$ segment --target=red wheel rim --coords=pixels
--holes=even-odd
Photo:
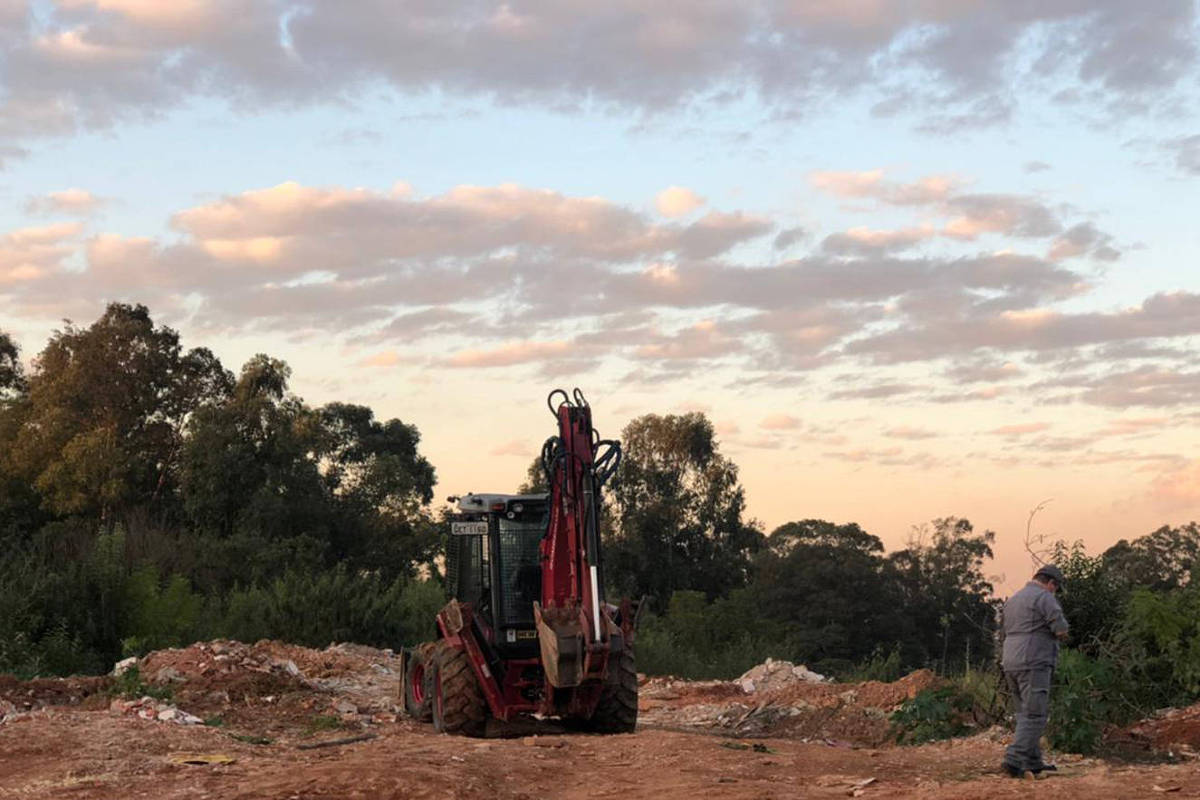
[[[411,693],[414,701],[418,706],[425,701],[424,688],[423,684],[424,678],[425,667],[423,663],[418,663],[413,668],[411,680]]]

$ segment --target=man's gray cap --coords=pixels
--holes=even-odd
[[[1035,577],[1044,577],[1054,580],[1061,589],[1065,584],[1065,580],[1061,571],[1055,565],[1044,565],[1035,573]]]

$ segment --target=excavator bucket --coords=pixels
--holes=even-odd
[[[543,608],[535,601],[534,612],[543,666],[548,682],[556,688],[570,688],[579,686],[584,677],[586,652],[583,627],[578,608]]]

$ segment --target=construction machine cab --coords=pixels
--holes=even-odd
[[[522,658],[536,655],[538,646],[533,607],[541,598],[541,570],[539,547],[549,524],[549,494],[510,495],[469,493],[461,497],[450,497],[449,502],[456,504],[458,511],[451,515],[451,536],[447,551],[447,591],[449,596],[472,605],[486,640],[502,658]]]

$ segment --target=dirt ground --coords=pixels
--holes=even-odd
[[[996,772],[1007,734],[997,729],[956,740],[917,747],[888,746],[886,716],[896,705],[937,680],[929,673],[915,673],[893,684],[798,683],[748,694],[736,683],[692,683],[655,678],[644,682],[640,694],[642,708],[637,733],[614,736],[567,735],[548,725],[507,738],[469,739],[446,736],[397,714],[397,658],[390,652],[344,644],[319,651],[273,643],[214,642],[152,654],[139,663],[140,674],[158,698],[113,698],[110,678],[20,682],[0,676],[0,798],[257,798],[287,800],[318,798],[706,798],[1026,798],[1033,791],[1055,790],[1092,799],[1200,795],[1200,771],[1192,756],[1200,741],[1200,707],[1169,712],[1120,733],[1128,745],[1160,755],[1157,763],[1129,763],[1059,756],[1060,775],[1034,783],[1002,777]]]

